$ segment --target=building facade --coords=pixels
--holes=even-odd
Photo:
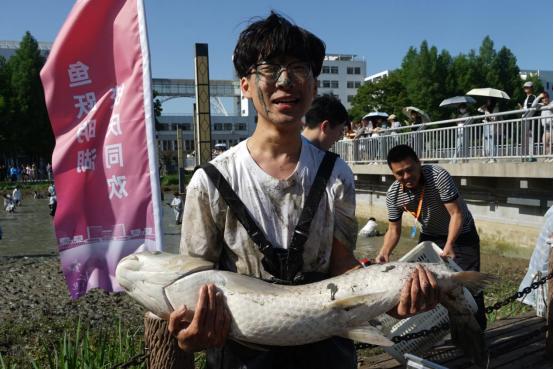
[[[364,80],[366,82],[370,83],[374,83],[388,76],[390,72],[389,70],[386,70],[379,72],[366,77]]]
[[[19,47],[20,42],[18,41],[4,40],[0,40],[0,56],[3,56],[6,60],[13,56]],[[52,42],[38,42],[38,48],[42,56],[46,58],[50,52],[52,46]]]
[[[355,55],[341,54],[329,54],[324,57],[322,71],[318,79],[318,95],[323,95],[327,94],[335,96],[340,99],[344,106],[350,110],[352,99],[356,94],[359,87],[363,84],[366,73],[366,63],[365,58],[360,58]]]
[[[184,149],[187,154],[191,154],[194,149],[194,124],[192,115],[163,115],[157,118],[159,123],[157,129],[158,142],[161,152],[172,151],[177,152],[177,139],[176,132],[178,126],[182,129]],[[246,116],[211,116],[211,124],[212,146],[219,144],[226,144],[228,148],[233,146],[244,140],[250,136],[254,130],[256,124],[254,115],[248,115]]]

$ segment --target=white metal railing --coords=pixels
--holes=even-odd
[[[386,162],[387,153],[393,147],[400,144],[410,145],[418,155],[421,160],[446,161],[465,161],[479,159],[487,161],[511,158],[534,160],[536,158],[552,158],[552,117],[540,117],[541,110],[537,109],[534,117],[528,117],[531,110],[525,109],[478,116],[433,122],[394,129],[382,130],[377,137],[365,137],[357,139],[344,139],[336,142],[332,150],[338,154],[346,161],[352,163],[381,163]]]

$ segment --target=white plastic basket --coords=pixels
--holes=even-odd
[[[543,318],[546,318],[547,312],[547,285],[542,283],[537,289],[532,291],[535,295],[536,311],[536,315]],[[533,278],[533,282],[539,281],[543,276],[541,272],[537,272]]]
[[[414,355],[409,354],[405,354],[406,365],[406,369],[448,369],[448,368],[438,364],[421,358]]]
[[[383,332],[390,338],[397,336],[420,331],[449,321],[447,310],[440,303],[435,309],[401,320],[396,319],[385,314],[381,315],[378,319],[381,323]],[[445,330],[438,333],[425,336],[407,341],[402,341],[390,347],[385,347],[384,350],[401,363],[405,363],[405,359],[404,354],[409,353],[416,355],[420,355],[426,352],[433,346],[446,336],[449,332]],[[399,261],[410,262],[426,262],[430,263],[445,262],[439,255],[442,250],[435,244],[429,241],[424,241],[402,257]],[[471,308],[473,312],[477,312],[477,306],[470,292],[464,288],[464,295],[469,308]],[[447,264],[450,268],[456,271],[463,271],[454,261],[449,260]]]

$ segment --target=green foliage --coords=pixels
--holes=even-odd
[[[179,183],[179,179],[177,174],[170,174],[163,176],[161,179],[161,185],[164,186],[178,185]]]
[[[440,51],[434,46],[429,46],[426,40],[422,42],[419,49],[412,47],[407,51],[400,68],[390,73],[389,76],[378,81],[361,86],[353,100],[350,114],[352,119],[359,119],[370,111],[383,111],[396,114],[401,122],[404,118],[401,112],[403,107],[412,105],[426,111],[433,120],[452,118],[453,110],[439,108],[440,102],[444,99],[455,96],[464,95],[473,88],[490,87],[505,91],[512,99],[508,101],[501,101],[501,109],[515,109],[525,98],[516,58],[506,46],[497,51],[491,38],[486,35],[477,54],[475,50],[453,57],[445,50]],[[542,85],[535,75],[528,79],[534,82],[537,95],[542,89]],[[484,103],[484,99],[477,97],[478,104]]]
[[[364,84],[359,88],[356,96],[354,97],[350,113],[351,117],[358,119],[370,111],[379,110],[397,114],[401,114],[401,110],[396,110],[397,107],[402,107],[408,102],[406,89],[402,82],[399,71],[393,71],[387,76],[374,83],[368,83]]]
[[[30,33],[26,32],[20,43],[18,50],[7,62],[2,58],[0,63],[0,154],[9,157],[24,155],[33,160],[50,158],[54,145],[54,140],[49,121],[40,76],[40,71],[45,61],[40,54],[37,42]]]
[[[25,361],[11,362],[0,355],[0,369],[16,369],[29,367],[38,368],[61,369],[79,369],[83,368],[96,369],[110,368],[118,364],[126,363],[132,358],[137,357],[144,352],[144,347],[142,334],[122,329],[121,321],[111,332],[104,331],[93,333],[88,329],[83,333],[80,322],[78,322],[77,327],[73,330],[66,329],[57,342],[40,342],[38,353],[29,354],[25,366]],[[128,367],[137,369],[145,367],[145,363]]]

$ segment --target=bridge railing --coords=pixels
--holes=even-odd
[[[346,161],[352,163],[385,163],[388,151],[393,147],[400,144],[410,145],[416,152],[421,160],[436,161],[465,161],[474,160],[493,161],[500,159],[536,160],[538,158],[552,158],[552,117],[540,117],[541,109],[533,110],[536,116],[530,117],[531,109],[525,109],[478,116],[433,122],[394,129],[382,130],[377,137],[367,137],[356,139],[344,139],[337,142],[332,150],[337,153]]]

